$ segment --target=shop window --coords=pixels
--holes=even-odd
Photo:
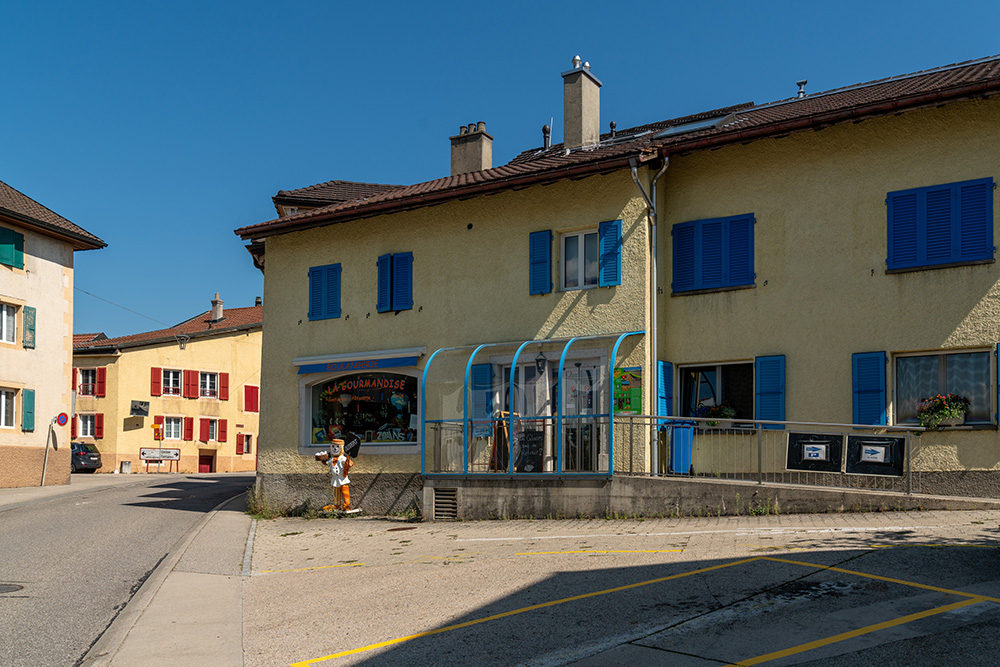
[[[380,312],[397,311],[412,309],[413,303],[412,295],[413,285],[412,271],[413,259],[412,251],[402,253],[386,254],[379,257],[377,261],[377,274],[378,278],[376,311]]]
[[[754,419],[754,367],[753,363],[735,363],[727,364],[680,367],[680,376],[682,407],[682,416],[703,417],[709,408],[717,406],[728,405],[735,410],[735,419]]]
[[[349,432],[357,435],[366,443],[388,444],[416,442],[419,425],[417,414],[417,377],[391,373],[363,373],[346,375],[311,386],[311,442],[315,445],[322,445]]]
[[[993,178],[980,179],[892,192],[887,194],[887,269],[892,270],[903,270],[992,260],[994,255],[993,236]]]
[[[970,408],[966,416],[966,423],[990,423],[992,419],[991,360],[989,351],[974,351],[923,355],[898,355],[895,359],[895,371],[894,414],[896,424],[918,424],[917,406],[921,399],[941,394],[956,393],[970,400]]]

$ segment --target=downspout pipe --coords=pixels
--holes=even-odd
[[[646,192],[638,176],[638,160],[632,157],[629,161],[631,175],[634,183],[646,202],[650,222],[651,254],[651,301],[650,314],[651,320],[648,328],[651,365],[651,374],[654,381],[650,386],[658,388],[658,276],[657,255],[658,251],[657,228],[657,185],[669,166],[669,156],[664,156],[662,166],[652,179],[650,195]],[[656,477],[659,473],[659,454],[657,430],[657,421],[653,420],[650,429],[651,457],[651,474]]]

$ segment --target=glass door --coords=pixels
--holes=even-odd
[[[594,472],[607,469],[607,452],[603,429],[597,415],[603,411],[604,399],[603,377],[600,363],[594,359],[578,362],[567,362],[563,372],[563,440],[565,452],[563,469],[568,472]]]

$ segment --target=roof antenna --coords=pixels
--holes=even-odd
[[[796,84],[799,88],[797,96],[800,98],[806,97],[806,93],[804,88],[808,81],[803,79],[804,80],[797,81]]]

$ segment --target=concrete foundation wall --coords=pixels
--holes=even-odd
[[[355,508],[362,508],[366,514],[379,516],[402,513],[412,509],[420,510],[422,481],[418,472],[405,472],[357,473],[352,471],[350,475],[351,505]],[[258,473],[256,487],[258,496],[263,498],[273,511],[286,512],[304,505],[315,510],[334,503],[334,489],[330,484],[330,474],[326,472],[321,474],[311,473],[281,474]]]

